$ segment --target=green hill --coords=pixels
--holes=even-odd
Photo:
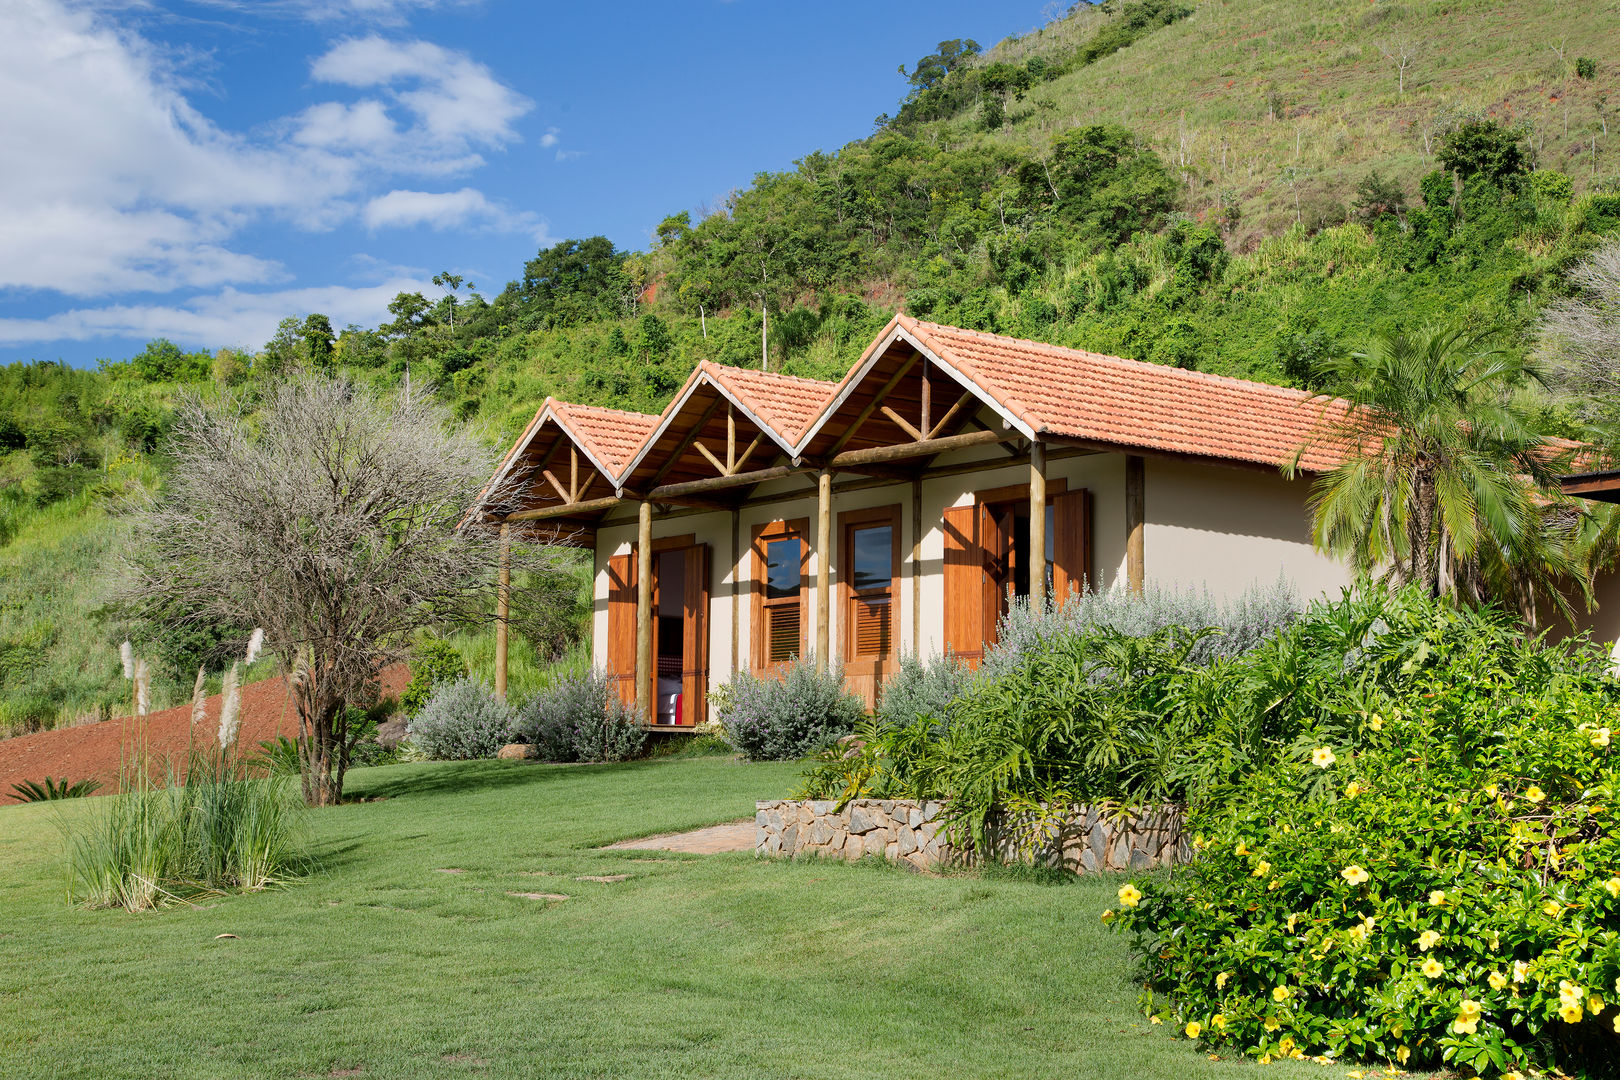
[[[113,648],[126,632],[167,660],[157,706],[186,690],[182,670],[218,644],[207,635],[166,644],[97,605],[124,498],[162,482],[162,440],[175,393],[251,385],[294,362],[337,367],[362,380],[431,379],[493,443],[512,439],[545,396],[656,412],[702,359],[836,378],[893,311],[1179,366],[1317,387],[1325,359],[1359,347],[1372,332],[1440,319],[1502,329],[1505,346],[1522,351],[1540,305],[1567,290],[1566,270],[1620,226],[1605,95],[1620,48],[1620,5],[1535,2],[1410,3],[1133,0],[1117,6],[1081,7],[1035,32],[984,51],[957,38],[908,63],[905,99],[886,104],[873,133],[833,152],[810,151],[789,171],[761,174],[706,218],[673,211],[646,252],[624,252],[602,237],[566,241],[537,253],[498,294],[399,295],[382,326],[334,331],[322,314],[295,312],[257,355],[186,353],[166,343],[88,374],[44,363],[0,370],[0,734],[106,713],[125,699]],[[1548,426],[1564,431],[1557,403],[1548,402]]]

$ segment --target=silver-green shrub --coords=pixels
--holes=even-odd
[[[563,676],[534,694],[519,712],[511,732],[535,747],[542,758],[553,761],[614,762],[637,757],[645,745],[646,731],[636,714],[610,687],[606,673],[598,669],[588,669],[581,673]]]
[[[472,677],[438,685],[416,716],[409,723],[406,736],[416,749],[430,758],[444,760],[493,759],[509,738],[517,715],[512,706],[496,697],[487,684]]]
[[[1201,637],[1188,659],[1204,665],[1220,658],[1241,655],[1294,622],[1302,608],[1290,585],[1281,578],[1270,586],[1252,585],[1236,598],[1222,599],[1211,595],[1207,588],[1177,590],[1148,585],[1139,595],[1122,588],[1076,593],[1060,606],[1050,601],[1039,611],[1025,602],[1015,602],[998,626],[998,642],[987,651],[980,672],[991,679],[1018,666],[1028,653],[1050,646],[1056,639],[1080,636],[1097,629],[1108,628],[1139,639],[1171,627],[1216,631]]]
[[[825,672],[818,672],[813,659],[801,659],[787,666],[782,678],[754,676],[742,671],[733,677],[728,708],[721,718],[726,739],[742,754],[753,760],[794,760],[824,747],[852,731],[865,713],[862,701],[845,690],[842,669],[834,665]]]
[[[934,656],[925,661],[914,654],[902,656],[899,668],[883,683],[875,714],[884,725],[909,725],[922,718],[933,720],[940,728],[949,724],[957,701],[965,694],[974,677],[973,672],[952,655]]]

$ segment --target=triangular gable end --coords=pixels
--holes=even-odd
[[[503,512],[510,514],[612,497],[632,451],[641,445],[657,420],[649,415],[610,409],[575,405],[548,398],[504,459],[481,499],[482,503],[491,491],[513,486],[520,493]]]

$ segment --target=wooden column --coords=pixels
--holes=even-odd
[[[654,721],[652,673],[653,668],[652,605],[653,560],[651,530],[652,518],[652,502],[643,500],[639,506],[637,553],[638,580],[637,585],[636,644],[636,703],[643,722],[650,724]]]
[[[816,586],[817,590],[816,659],[817,670],[823,672],[828,669],[830,646],[830,599],[829,576],[832,551],[831,528],[831,471],[823,468],[818,474],[818,502],[816,550],[817,554]]]
[[[1145,523],[1145,499],[1144,460],[1141,456],[1129,455],[1125,459],[1126,562],[1128,586],[1133,593],[1141,593],[1145,582],[1144,545]]]
[[[922,592],[922,535],[923,531],[922,480],[920,476],[912,480],[912,558],[911,573],[912,595],[912,625],[913,653],[921,658]]]
[[[508,678],[508,626],[510,595],[510,525],[503,521],[499,531],[499,547],[498,584],[496,601],[495,650],[495,694],[502,700],[506,699]]]
[[[731,576],[730,674],[735,675],[738,670],[739,660],[740,626],[740,595],[741,591],[740,578],[741,563],[740,540],[740,509],[734,508],[731,512],[730,532]]]
[[[1029,536],[1029,597],[1031,609],[1038,612],[1044,608],[1046,589],[1046,446],[1037,439],[1031,443],[1029,494],[1030,517]]]

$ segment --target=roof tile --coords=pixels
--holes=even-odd
[[[772,427],[788,446],[796,445],[813,420],[819,415],[838,387],[836,383],[771,372],[704,363],[704,370],[718,383],[730,390],[746,408]]]

